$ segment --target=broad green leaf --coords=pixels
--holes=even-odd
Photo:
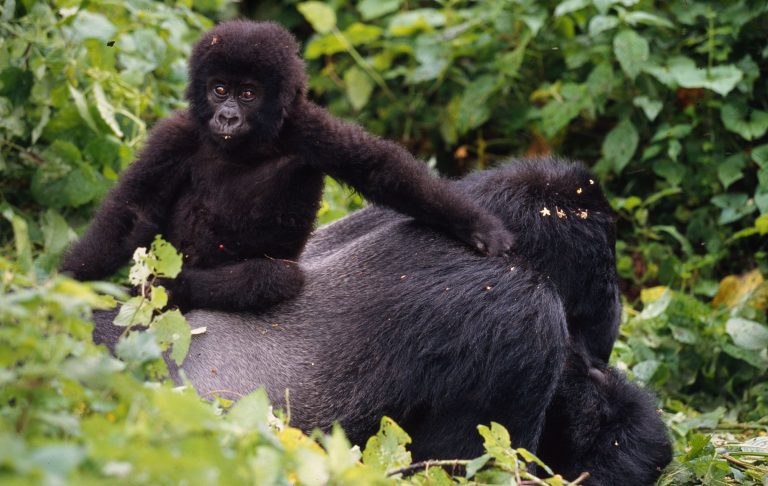
[[[117,30],[113,23],[108,20],[104,15],[86,10],[81,10],[75,17],[71,25],[75,39],[82,40],[91,38],[100,40],[105,43],[112,40]]]
[[[630,30],[623,30],[614,37],[613,46],[614,53],[619,63],[624,71],[630,79],[634,79],[640,72],[642,67],[649,57],[649,46],[647,40],[635,32]]]
[[[156,276],[174,278],[180,273],[182,266],[182,256],[170,243],[164,240],[158,235],[152,243],[150,251],[150,256],[147,261],[148,265]]]
[[[122,304],[118,313],[113,322],[115,326],[125,327],[129,327],[137,325],[148,326],[151,322],[154,309],[142,296],[134,296]]]
[[[619,19],[615,16],[601,15],[596,15],[590,20],[588,30],[590,36],[594,37],[598,35],[603,32],[610,30],[617,27],[620,23]]]
[[[682,181],[686,173],[685,166],[670,159],[659,159],[653,163],[652,167],[654,172],[668,181],[672,186],[678,186]]]
[[[181,366],[188,352],[191,339],[190,329],[188,323],[179,310],[175,309],[162,314],[153,321],[150,328],[152,333],[156,335],[158,344],[164,349],[172,346],[170,357],[175,361],[177,365]]]
[[[649,121],[654,121],[663,107],[663,103],[661,101],[652,99],[646,96],[638,96],[633,99],[634,106],[641,108]]]
[[[735,65],[722,65],[709,68],[703,67],[697,67],[695,61],[687,57],[681,56],[675,56],[668,60],[665,66],[651,65],[645,65],[643,69],[664,84],[671,88],[678,86],[686,88],[706,88],[724,96],[731,92],[742,79],[743,74]]]
[[[23,70],[14,66],[4,68],[0,74],[0,95],[9,98],[14,106],[23,105],[28,99],[33,86],[34,80],[32,72],[27,70]]]
[[[368,75],[362,70],[355,65],[345,72],[344,77],[347,98],[354,109],[359,111],[368,103],[373,89],[373,85]]]
[[[161,310],[167,305],[168,301],[168,294],[165,288],[161,286],[154,286],[151,290],[150,304],[154,309]]]
[[[558,5],[555,9],[554,14],[557,17],[579,10],[591,4],[590,0],[565,0]]]
[[[115,112],[113,107],[109,102],[106,97],[100,82],[95,82],[93,86],[95,100],[97,109],[103,120],[109,127],[117,137],[122,138],[123,134],[115,117]]]
[[[603,158],[611,162],[613,166],[615,173],[620,174],[624,168],[629,162],[636,151],[639,140],[639,136],[632,122],[627,117],[621,121],[609,132],[604,141],[602,147],[602,152]]]
[[[118,358],[128,363],[141,364],[153,360],[159,359],[163,356],[161,350],[156,342],[154,334],[147,332],[132,332],[126,336],[122,336],[118,341],[115,347],[115,353]]]
[[[738,153],[740,154],[735,154],[722,161],[718,166],[718,177],[724,188],[727,189],[730,185],[739,180],[743,177],[743,171],[748,161],[745,155]]]
[[[271,409],[265,389],[260,387],[239,400],[229,411],[227,415],[227,420],[232,423],[236,424],[244,430],[262,428],[268,425],[271,413]]]
[[[732,103],[728,103],[721,108],[721,119],[725,127],[730,131],[738,134],[746,140],[752,140],[760,138],[768,131],[768,112],[749,108],[742,104]]]
[[[296,6],[299,11],[312,26],[315,31],[321,34],[325,34],[330,32],[336,28],[336,15],[334,11],[330,6],[323,2],[317,1],[301,2]]]
[[[753,201],[749,201],[747,194],[741,193],[729,193],[725,194],[719,194],[711,198],[711,202],[716,206],[722,209],[721,213],[718,220],[718,224],[729,224],[739,220],[758,209]]]
[[[413,72],[407,81],[415,83],[437,79],[444,71],[451,61],[451,51],[450,46],[440,39],[426,34],[419,36],[416,42],[414,55],[419,65]]]
[[[752,148],[751,153],[752,158],[760,167],[764,169],[768,168],[768,144],[764,144]]]
[[[330,435],[326,436],[322,442],[325,449],[328,455],[328,463],[331,473],[337,476],[354,467],[357,462],[361,460],[361,453],[358,448],[353,448],[340,425],[334,424]]]
[[[732,317],[726,323],[726,331],[736,345],[744,349],[751,350],[762,350],[768,348],[768,327],[754,321],[738,317]]]
[[[458,114],[457,123],[458,133],[463,134],[474,128],[478,127],[487,121],[491,113],[492,95],[500,88],[500,79],[491,75],[483,75],[472,82],[465,90],[461,97]]]
[[[346,51],[346,46],[338,36],[331,33],[329,34],[313,36],[306,46],[305,57],[310,60],[318,58],[324,55],[331,55],[337,53]]]
[[[362,0],[357,4],[357,8],[364,20],[369,20],[380,17],[398,10],[403,0]]]
[[[472,460],[467,464],[466,469],[466,473],[465,477],[467,480],[472,479],[477,472],[485,466],[492,457],[491,455],[487,454],[483,454],[483,455]]]
[[[445,14],[436,9],[422,8],[396,14],[391,19],[388,26],[388,31],[391,35],[396,37],[411,36],[421,31],[429,32],[438,27],[445,25],[446,19]]]
[[[365,24],[359,22],[355,22],[342,32],[350,43],[356,46],[368,44],[379,39],[383,33],[383,29],[377,26]]]
[[[330,475],[324,454],[317,450],[306,448],[301,448],[295,451],[296,463],[296,476],[299,484],[309,486],[322,486],[329,483]]]
[[[672,291],[667,290],[657,299],[646,304],[638,317],[639,320],[646,320],[653,319],[662,315],[667,309],[672,301]]]
[[[393,469],[407,466],[411,464],[411,454],[407,451],[406,446],[411,443],[411,439],[405,431],[391,419],[387,417],[383,417],[380,424],[380,428],[376,435],[368,439],[362,456],[363,463],[370,467],[385,471]]]

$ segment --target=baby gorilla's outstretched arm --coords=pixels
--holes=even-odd
[[[451,190],[447,181],[433,175],[402,146],[368,133],[358,126],[335,118],[314,103],[301,99],[294,105],[287,121],[285,133],[289,133],[291,146],[302,153],[308,162],[337,179],[349,184],[372,202],[382,204],[414,217],[425,223],[442,228],[483,253],[494,256],[502,254],[509,250],[514,240],[497,217],[485,211],[470,200]]]
[[[140,246],[147,246],[161,230],[161,226],[178,187],[186,181],[185,171],[181,161],[194,146],[185,119],[178,115],[161,123],[155,128],[140,157],[122,174],[118,183],[104,199],[86,233],[65,255],[59,270],[69,273],[78,280],[93,280],[107,277],[127,262],[136,248]]]

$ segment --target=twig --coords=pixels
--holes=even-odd
[[[219,389],[221,390],[212,390],[205,393],[200,396],[203,397],[203,398],[213,394],[223,394],[221,393],[235,395],[240,398],[242,398],[245,396],[242,394],[234,391],[223,389]]]
[[[581,484],[585,481],[590,477],[590,473],[588,472],[583,472],[572,482],[568,484],[573,485],[577,485]]]
[[[424,470],[434,466],[442,467],[446,466],[457,467],[465,467],[471,462],[468,460],[427,460],[389,471],[386,474],[387,477],[393,476],[397,474],[405,474],[407,475]]]
[[[723,454],[722,457],[727,461],[735,465],[745,469],[751,469],[759,471],[762,473],[768,473],[768,469],[757,465],[739,460],[732,456],[728,454]]]

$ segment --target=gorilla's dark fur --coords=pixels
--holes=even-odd
[[[306,98],[306,80],[296,41],[290,33],[275,23],[235,21],[222,24],[205,33],[196,46],[190,61],[189,108],[156,125],[139,159],[124,172],[114,190],[106,197],[86,235],[67,254],[61,268],[79,279],[104,279],[125,264],[137,246],[147,246],[159,232],[184,255],[184,268],[177,280],[165,282],[176,306],[233,310],[256,310],[297,295],[303,283],[303,274],[295,262],[312,231],[326,173],[353,186],[374,203],[384,204],[446,231],[462,241],[492,256],[508,251],[512,240],[498,219],[450,190],[446,181],[433,176],[401,146],[368,134],[358,126],[337,120]]]
[[[352,440],[359,444],[376,431],[381,415],[393,417],[412,435],[414,459],[471,457],[481,453],[481,441],[475,426],[496,420],[509,429],[514,445],[535,451],[571,476],[588,470],[593,485],[650,485],[670,459],[670,444],[649,395],[606,366],[620,318],[614,255],[614,226],[612,212],[593,177],[583,166],[550,159],[516,162],[498,169],[479,172],[455,183],[455,188],[498,216],[518,237],[511,261],[485,258],[405,216],[383,208],[366,208],[316,232],[300,259],[308,277],[306,286],[297,298],[256,315],[194,311],[187,316],[192,327],[207,326],[207,332],[194,338],[183,370],[201,394],[225,389],[242,395],[263,384],[276,406],[284,406],[284,389],[290,389],[292,424],[306,430],[340,421]],[[97,329],[97,340],[104,340],[112,325],[102,323]]]

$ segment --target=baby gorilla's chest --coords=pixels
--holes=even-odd
[[[320,196],[321,176],[287,158],[279,158],[250,166],[235,164],[222,164],[193,171],[189,190],[183,192],[177,201],[170,224],[171,241],[182,251],[186,263],[198,266],[205,266],[256,257],[290,258],[297,255],[311,230]]]

